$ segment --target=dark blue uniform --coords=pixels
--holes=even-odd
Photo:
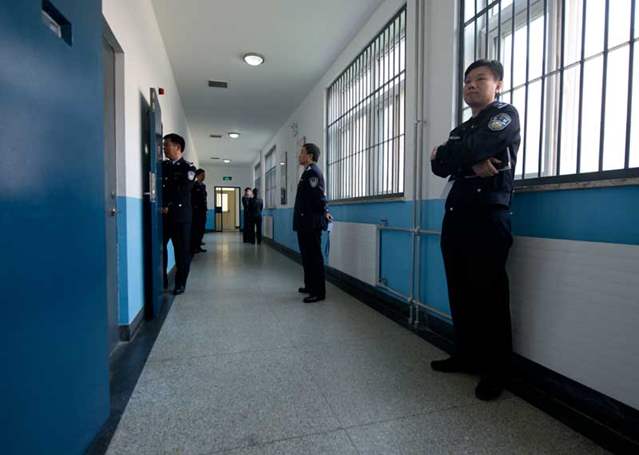
[[[192,219],[192,209],[191,192],[194,184],[196,168],[190,163],[181,158],[174,163],[169,160],[162,161],[162,199],[163,207],[169,210],[165,216],[163,225],[164,233],[164,270],[166,271],[168,260],[167,246],[170,238],[174,247],[176,267],[175,288],[185,287],[189,271],[191,258],[190,243]]]
[[[441,242],[447,277],[450,304],[455,331],[457,354],[463,361],[477,368],[486,376],[502,377],[506,375],[512,349],[508,278],[505,265],[512,242],[510,212],[515,165],[520,141],[520,129],[518,113],[512,105],[495,101],[477,115],[453,130],[446,144],[439,147],[435,159],[431,161],[432,171],[440,177],[450,177],[452,188],[446,200]],[[491,157],[499,159],[502,163],[493,165],[500,171],[495,177],[481,178],[474,174],[472,166]]]
[[[325,195],[325,184],[321,169],[313,163],[306,168],[301,177],[298,185],[294,208],[293,223],[293,230],[297,232],[299,245],[304,269],[304,286],[312,296],[325,298],[325,286],[324,263],[321,245],[321,232],[327,225],[326,215],[327,211],[327,203]]]
[[[191,251],[194,253],[201,250],[201,244],[205,230],[207,213],[207,196],[206,185],[198,181],[195,181],[192,190],[191,203],[192,201],[192,224]]]

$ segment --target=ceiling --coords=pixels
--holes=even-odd
[[[174,73],[201,165],[222,164],[212,160],[213,156],[232,160],[232,164],[250,163],[284,123],[314,86],[383,0],[153,0],[155,12]],[[256,52],[265,56],[266,62],[258,67],[247,66],[240,57],[247,52]],[[208,88],[208,80],[227,81],[228,89]],[[230,130],[242,133],[240,139],[230,139],[227,134]],[[211,139],[209,134],[223,134],[223,139]]]

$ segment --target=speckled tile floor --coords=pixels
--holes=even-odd
[[[330,284],[326,302],[305,305],[296,290],[302,283],[302,267],[264,244],[259,247],[242,244],[238,234],[209,234],[206,238],[208,252],[194,257],[186,294],[176,298],[111,443],[108,454],[231,454],[235,455],[290,454],[438,454],[442,453],[521,454],[555,453],[582,454],[604,453],[603,449],[542,412],[509,393],[495,403],[481,403],[474,398],[474,376],[436,374],[429,369],[429,360],[445,357],[444,353]]]

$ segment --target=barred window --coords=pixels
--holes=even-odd
[[[266,171],[265,176],[265,206],[268,208],[276,208],[277,185],[276,176],[277,167],[275,161],[275,147],[273,147],[266,156],[265,161],[265,167]]]
[[[387,24],[384,28],[337,78],[327,90],[327,191],[329,200],[342,200],[401,195],[404,190],[405,105],[406,55],[406,9],[402,8]]]
[[[514,105],[520,113],[522,140],[515,177],[527,184],[595,180],[639,175],[639,89],[639,74],[637,61],[639,13],[636,0],[462,0],[461,21],[460,73],[477,58],[499,59],[504,65],[504,88],[501,99]],[[459,115],[464,121],[472,114],[460,95]]]
[[[257,163],[254,167],[254,188],[257,188],[260,192],[261,190],[261,163]]]

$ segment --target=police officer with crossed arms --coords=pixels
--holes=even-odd
[[[506,270],[506,261],[512,242],[510,213],[515,166],[520,140],[520,129],[518,113],[514,106],[495,100],[503,87],[503,67],[499,62],[480,60],[470,65],[465,72],[464,89],[464,100],[471,109],[472,117],[451,132],[446,143],[435,148],[431,155],[432,172],[441,177],[449,177],[452,187],[445,203],[445,215],[442,228],[441,246],[445,265],[451,311],[455,331],[456,353],[451,358],[431,362],[432,368],[437,371],[479,373],[481,378],[475,390],[478,399],[491,401],[499,396],[507,382],[512,348],[508,277]]]

